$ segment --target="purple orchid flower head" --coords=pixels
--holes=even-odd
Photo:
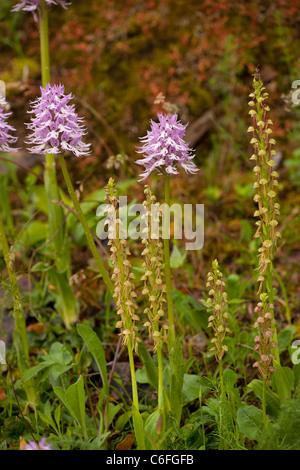
[[[6,122],[7,118],[13,113],[4,111],[7,105],[6,99],[0,96],[0,151],[5,152],[15,152],[20,149],[10,147],[10,144],[15,144],[17,140],[17,137],[11,135],[10,133],[15,131],[15,128],[10,125]]]
[[[90,155],[90,145],[83,142],[82,138],[87,133],[85,127],[82,125],[83,119],[78,116],[75,110],[75,106],[68,104],[73,97],[72,94],[65,95],[63,85],[52,85],[48,84],[45,88],[41,87],[41,96],[31,103],[32,107],[28,112],[32,114],[31,121],[25,125],[31,132],[26,143],[32,146],[28,149],[32,153],[45,155],[52,154],[56,155],[60,153],[71,152],[78,157]]]
[[[37,443],[33,441],[29,441],[29,442],[24,448],[24,450],[52,450],[51,446],[46,444],[46,439],[44,438],[43,437],[39,443]]]
[[[146,179],[154,170],[158,170],[160,174],[179,174],[178,167],[182,167],[188,173],[196,174],[199,170],[192,160],[194,157],[194,151],[190,149],[188,144],[183,140],[187,125],[183,125],[177,118],[177,114],[173,114],[171,117],[165,114],[159,114],[158,117],[159,122],[157,123],[151,120],[151,130],[147,131],[147,135],[139,140],[144,144],[137,152],[143,154],[143,158],[136,161],[137,164],[144,166],[144,170],[139,181]]]
[[[22,0],[16,5],[15,5],[11,11],[14,12],[20,11],[20,10],[32,12],[34,16],[35,21],[37,21],[37,16],[36,12],[39,10],[40,6],[40,0]],[[65,9],[72,4],[64,0],[45,0],[47,6],[54,5],[60,5]]]

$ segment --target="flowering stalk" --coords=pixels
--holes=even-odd
[[[146,238],[141,239],[144,246],[142,254],[144,258],[143,266],[145,273],[141,279],[144,281],[144,288],[142,293],[148,297],[149,305],[144,311],[148,318],[144,325],[149,328],[149,337],[152,337],[154,342],[154,349],[157,353],[158,363],[158,408],[160,417],[158,424],[157,432],[164,434],[166,421],[164,393],[163,376],[162,350],[163,344],[167,338],[168,325],[164,324],[160,328],[160,323],[165,314],[164,310],[164,306],[166,302],[165,296],[166,290],[163,281],[163,255],[162,244],[160,240],[161,236],[160,229],[157,234],[153,231],[155,226],[159,226],[160,217],[159,212],[154,210],[160,205],[156,203],[156,198],[152,193],[149,186],[145,186],[144,192],[147,199],[143,203],[146,210],[144,216],[146,220]]]
[[[127,245],[126,239],[121,237],[120,229],[121,223],[119,218],[118,201],[114,181],[111,177],[106,187],[106,201],[108,204],[108,214],[110,219],[109,223],[108,232],[109,243],[111,251],[111,261],[114,267],[114,270],[112,278],[115,284],[113,296],[115,299],[117,307],[117,314],[120,318],[115,327],[122,329],[120,334],[123,336],[123,343],[127,345],[131,374],[133,405],[132,403],[133,422],[138,449],[143,450],[145,449],[143,421],[139,411],[139,404],[133,352],[133,346],[137,347],[140,340],[137,335],[138,330],[135,324],[141,318],[136,314],[137,306],[135,301],[136,295],[133,282],[134,275],[131,271],[131,265],[128,259],[129,251]]]
[[[259,219],[256,223],[257,228],[254,238],[259,238],[261,243],[259,250],[258,276],[259,288],[259,294],[265,289],[267,293],[268,299],[270,305],[274,305],[273,274],[273,262],[274,256],[277,246],[277,240],[281,235],[277,228],[278,223],[277,217],[280,213],[280,205],[276,202],[276,190],[278,183],[277,179],[279,175],[273,168],[275,163],[272,157],[276,155],[276,151],[272,148],[276,142],[271,136],[273,132],[270,126],[274,123],[268,118],[267,114],[270,109],[266,102],[268,97],[260,77],[258,69],[256,71],[253,82],[254,92],[250,94],[250,100],[249,105],[252,109],[248,112],[252,117],[253,125],[248,128],[248,132],[252,133],[252,138],[250,143],[253,144],[254,152],[251,158],[255,163],[254,172],[256,176],[256,180],[254,186],[256,193],[253,200],[258,204],[258,208],[253,215]],[[277,332],[275,322],[272,322],[273,337],[273,341],[277,346]],[[278,347],[274,349],[274,355],[279,363],[279,352]],[[274,320],[274,307],[269,310]]]
[[[214,332],[214,337],[210,342],[214,344],[209,350],[214,351],[215,357],[219,365],[219,371],[222,395],[224,396],[223,368],[222,359],[224,354],[228,349],[224,342],[226,333],[230,333],[230,329],[226,326],[229,315],[226,310],[227,308],[228,296],[225,290],[226,285],[219,267],[218,261],[214,260],[212,264],[212,271],[207,274],[207,288],[210,288],[209,295],[210,296],[207,300],[207,304],[209,305],[209,310],[212,314],[208,319],[208,327],[212,328]]]
[[[0,213],[0,240],[4,258],[10,282],[11,290],[13,298],[13,312],[15,324],[14,335],[14,345],[16,350],[17,356],[18,367],[22,378],[25,372],[30,368],[29,357],[29,350],[24,313],[22,302],[21,294],[14,269],[13,256],[9,248],[2,219],[2,215]],[[37,403],[37,395],[36,393],[33,378],[32,380],[22,383],[30,405],[35,406]]]
[[[22,303],[21,294],[14,269],[14,257],[10,250],[8,243],[2,218],[2,214],[0,214],[0,242],[10,282],[11,290],[13,298],[13,312],[15,324],[14,335],[14,343],[17,355],[18,366],[20,371],[21,377],[24,375],[25,371],[29,369],[29,351],[24,313]],[[5,110],[7,103],[4,98],[0,98],[0,151],[5,152],[14,152],[18,150],[10,145],[16,143],[17,139],[15,136],[11,135],[11,132],[16,130],[5,121],[12,113],[6,113]],[[36,405],[37,401],[37,398],[33,379],[24,383],[24,387],[28,400],[32,405]]]
[[[64,223],[64,212],[61,206],[53,201],[60,201],[60,195],[57,180],[55,154],[48,152],[45,156],[45,163],[44,180],[47,197],[49,222],[49,235],[53,242],[56,253],[56,265],[61,277],[61,283],[59,276],[55,276],[52,281],[57,287],[59,291],[63,289],[71,275],[71,266],[70,249],[68,245],[68,239]],[[41,61],[42,79],[42,85],[44,88],[51,82],[50,71],[49,36],[48,29],[48,2],[44,0],[40,0],[38,10],[39,16]],[[68,327],[78,319],[78,303],[70,286],[68,292],[68,298],[69,302],[63,302],[62,315],[66,326]]]
[[[271,373],[276,370],[272,364],[276,357],[273,352],[279,346],[272,340],[273,336],[273,327],[276,323],[273,312],[274,308],[273,304],[269,303],[268,295],[265,293],[260,294],[260,301],[256,307],[255,312],[258,316],[253,328],[258,328],[259,334],[254,338],[255,346],[255,350],[259,353],[260,359],[253,364],[253,367],[257,367],[263,379],[262,400],[262,405],[264,417],[264,424],[267,428],[266,405],[266,386],[270,378]]]
[[[98,267],[109,290],[113,295],[113,285],[97,249],[91,232],[87,223],[73,187],[63,154],[67,151],[71,152],[77,156],[90,154],[90,144],[83,143],[83,137],[86,132],[82,122],[83,121],[76,113],[74,105],[68,105],[72,98],[72,94],[65,95],[63,85],[58,85],[52,86],[49,84],[45,88],[41,88],[41,96],[32,103],[32,109],[28,112],[32,115],[31,122],[26,125],[31,132],[28,138],[28,142],[32,146],[28,149],[33,153],[57,155],[67,187],[70,196],[86,236],[88,244],[91,250]]]
[[[193,174],[197,173],[198,169],[193,161],[194,155],[193,151],[184,140],[185,131],[187,126],[182,124],[177,118],[177,114],[170,116],[163,114],[159,114],[158,117],[159,122],[157,123],[151,120],[151,131],[148,131],[146,136],[141,139],[143,145],[137,152],[143,154],[143,158],[137,160],[136,163],[144,167],[144,171],[140,176],[142,181],[148,177],[153,171],[158,170],[159,174],[163,174],[165,179],[165,204],[170,205],[170,175],[179,174],[178,167],[180,167],[187,173]],[[164,219],[165,226],[163,228],[166,288],[167,294],[169,331],[168,342],[170,351],[175,346],[175,340],[174,307],[173,305],[170,260],[169,241],[166,237],[169,232],[167,225],[166,216]]]
[[[65,291],[65,295],[62,298],[62,303],[57,306],[67,328],[78,319],[78,302],[74,294],[72,287],[68,285],[68,281],[71,275],[71,262],[69,241],[64,222],[64,212],[61,206],[53,201],[59,201],[60,197],[58,185],[57,181],[55,156],[50,152],[45,153],[45,160],[44,181],[47,198],[49,227],[49,236],[57,271],[50,281],[55,285],[57,292]],[[70,4],[63,0],[21,0],[11,11],[18,11],[20,10],[32,12],[37,23],[39,19],[41,65],[42,85],[45,87],[50,84],[50,65],[48,23],[48,9],[50,5],[59,5],[65,8]]]

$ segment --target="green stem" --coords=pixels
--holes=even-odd
[[[165,416],[164,395],[163,374],[162,349],[162,346],[158,346],[157,350],[158,366],[158,408],[162,422],[160,428],[159,433],[163,435],[165,430]]]
[[[262,406],[263,414],[264,426],[266,430],[268,424],[266,412],[266,380],[267,379],[263,378],[262,396]]]
[[[64,215],[62,208],[57,205],[54,205],[53,201],[54,199],[59,200],[59,193],[56,174],[56,164],[54,155],[48,153],[46,156],[45,170],[44,175],[45,187],[47,195],[48,210],[49,216],[49,232],[50,238],[55,233],[62,223]],[[41,64],[42,86],[45,88],[50,82],[50,63],[49,44],[48,21],[48,9],[45,0],[41,0],[39,13],[40,17],[40,42]],[[58,252],[57,257],[64,241],[62,239],[63,235],[61,230],[55,238],[55,245]]]
[[[225,390],[224,386],[223,371],[223,362],[221,358],[219,361],[219,373],[221,389],[221,393],[222,401],[225,397]]]
[[[144,432],[143,425],[143,421],[139,411],[139,405],[137,385],[132,347],[130,338],[129,337],[127,343],[129,359],[131,374],[132,390],[133,404],[132,408],[133,416],[133,421],[138,450],[145,450]]]
[[[26,329],[26,325],[20,291],[15,272],[11,264],[11,254],[7,240],[1,214],[0,215],[0,240],[4,258],[10,282],[13,298],[13,311],[15,323],[15,328],[13,338],[15,347],[17,354],[18,366],[22,378],[26,370],[27,371],[30,367],[29,358],[29,349]],[[29,403],[35,406],[37,403],[37,397],[33,379],[23,384]]]
[[[223,406],[226,396],[224,384],[223,371],[223,362],[221,358],[219,361],[219,374],[221,390],[221,396],[220,417],[220,439],[219,450],[226,450],[226,444],[225,440],[223,436],[223,426],[224,428],[223,421],[223,417],[222,412]]]
[[[163,230],[164,236],[164,255],[165,267],[166,289],[167,298],[168,314],[168,319],[169,327],[168,340],[169,350],[171,350],[175,343],[175,334],[174,313],[174,309],[172,295],[171,271],[170,266],[170,257],[169,240],[170,239],[166,238],[169,231],[168,223],[168,219],[165,215],[164,220],[164,226]],[[165,204],[170,206],[170,175],[165,175]]]
[[[278,282],[279,286],[280,286],[285,303],[285,308],[286,310],[285,315],[289,325],[293,324],[292,323],[291,314],[288,297],[286,289],[284,284],[280,276],[274,267],[273,268],[273,273]]]
[[[109,275],[103,263],[96,246],[91,232],[81,208],[75,193],[70,177],[69,173],[66,166],[65,160],[63,156],[58,156],[61,168],[65,181],[67,188],[75,209],[84,231],[90,249],[96,262],[100,272],[112,296],[113,296],[114,292],[114,287]]]
[[[40,46],[41,56],[42,86],[46,88],[46,85],[50,83],[50,63],[49,44],[48,21],[48,13],[47,6],[45,0],[41,0],[40,3]]]
[[[58,273],[54,273],[54,284],[58,293],[65,291],[57,308],[67,328],[69,328],[78,318],[78,302],[76,298],[72,287],[65,288],[72,273],[69,239],[64,223],[64,209],[57,203],[52,201],[59,201],[60,197],[56,171],[56,160],[54,154],[46,154],[45,161],[44,181],[47,198],[49,237],[52,241],[51,248],[57,272]],[[44,88],[51,82],[50,71],[49,36],[48,29],[48,9],[45,0],[41,0],[39,12],[40,22],[40,43],[41,65],[42,85]]]
[[[266,286],[268,295],[269,303],[270,304],[274,305],[274,301],[273,280],[273,265],[271,261],[268,266],[267,272],[266,275]],[[278,341],[276,324],[272,324],[273,334],[273,340],[277,345],[277,347],[272,351],[275,356],[277,361],[280,363],[280,359],[278,345]],[[274,308],[271,309],[271,312],[274,320]]]

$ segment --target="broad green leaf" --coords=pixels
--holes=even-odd
[[[23,230],[22,231],[18,239],[19,242],[27,246],[32,246],[36,244],[38,242],[46,240],[48,233],[48,224],[45,222],[43,222],[36,220],[27,224]]]
[[[51,292],[55,298],[55,307],[63,319],[65,324],[67,328],[71,325],[78,320],[79,306],[77,298],[76,298],[72,287],[70,286],[68,276],[66,272],[61,272],[61,273],[54,269],[49,270],[51,282],[56,286],[56,291]]]
[[[71,349],[67,346],[59,342],[55,342],[51,345],[48,356],[44,356],[44,360],[48,362],[51,361],[55,361],[54,362],[62,365],[66,365],[71,363],[73,359],[73,354]]]
[[[191,326],[197,331],[204,329],[205,330],[207,329],[208,319],[209,314],[208,314],[206,309],[196,299],[189,295],[183,293],[177,290],[173,290],[172,294],[173,298],[174,304],[175,309],[179,317],[181,322],[186,322]]]
[[[49,271],[52,267],[49,263],[39,262],[32,267],[31,271],[34,272],[44,272]]]
[[[46,190],[44,185],[38,185],[40,186],[36,186],[31,189],[31,197],[35,207],[38,210],[45,214],[48,214],[48,208]]]
[[[83,432],[84,438],[87,439],[86,425],[85,420],[85,401],[86,399],[84,390],[83,379],[81,375],[76,383],[72,385],[65,391],[60,387],[53,387],[54,391],[61,400],[70,413],[80,426]]]
[[[226,369],[223,373],[223,378],[225,386],[227,385],[230,387],[234,387],[237,381],[237,374],[233,371],[230,369]]]
[[[155,449],[155,444],[157,440],[157,433],[156,428],[158,420],[160,416],[159,410],[157,409],[146,419],[144,428],[145,432],[146,449],[151,450]]]
[[[105,389],[105,394],[108,395],[109,391],[108,379],[106,363],[105,354],[102,344],[96,333],[87,325],[82,324],[78,324],[77,327],[78,334],[80,335],[86,344],[96,363],[100,373],[104,389]]]
[[[138,354],[143,363],[145,367],[149,383],[157,390],[158,388],[158,371],[156,366],[153,360],[144,343],[142,342],[138,344]]]
[[[212,387],[212,386],[207,378],[196,375],[190,374],[184,374],[183,387],[182,391],[183,397],[183,404],[186,404],[199,398],[199,391],[201,391],[203,399],[208,394]]]
[[[113,421],[118,412],[123,408],[123,403],[115,405],[113,403],[109,403],[109,423],[110,425]]]
[[[56,381],[60,375],[64,374],[67,371],[72,367],[72,364],[66,365],[58,364],[54,364],[50,367],[50,371],[52,378],[53,376],[54,381]]]
[[[178,245],[174,245],[173,248],[170,258],[170,264],[171,268],[177,268],[182,266],[186,258],[186,253],[181,253],[181,252],[177,246]]]
[[[288,327],[281,331],[278,335],[278,345],[279,353],[281,353],[286,350],[287,350],[290,343],[296,330],[295,327],[291,326],[293,327]]]
[[[249,439],[259,441],[263,438],[264,424],[263,411],[259,409],[252,405],[248,406],[243,406],[238,409],[237,416],[237,422],[240,430],[243,435]]]
[[[144,367],[141,369],[136,370],[136,378],[137,382],[145,384],[149,383],[149,380],[146,372],[146,368]]]
[[[35,376],[41,371],[45,369],[50,367],[51,365],[55,364],[55,361],[50,361],[48,362],[44,361],[44,363],[42,363],[36,366],[30,368],[25,371],[22,378],[24,382],[27,382],[28,381]]]
[[[291,393],[294,382],[294,374],[291,368],[286,367],[282,367],[279,362],[274,360],[274,366],[276,370],[273,374],[273,380],[278,394],[280,399],[281,403],[285,403],[287,399],[291,398]]]
[[[280,407],[280,403],[279,396],[275,393],[268,387],[266,387],[265,395],[266,399],[266,404],[267,412],[272,416],[276,417],[278,414]],[[262,399],[263,389],[263,382],[260,380],[254,379],[248,384],[248,388],[253,391],[256,396],[257,397],[261,400]]]

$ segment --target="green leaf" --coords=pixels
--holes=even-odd
[[[157,408],[146,420],[144,428],[145,434],[145,438],[146,446],[147,450],[151,450],[155,449],[155,444],[157,440],[157,433],[156,428],[158,420],[160,416],[160,412]]]
[[[268,387],[266,387],[265,393],[266,401],[266,405],[267,411],[270,415],[271,416],[276,417],[278,414],[280,407],[280,401],[279,396],[275,393]],[[263,391],[263,382],[260,380],[254,379],[248,384],[248,388],[253,391],[256,396],[257,397],[261,400],[262,399]]]
[[[183,394],[183,403],[184,405],[199,398],[199,392],[201,388],[202,400],[208,394],[212,387],[212,385],[207,378],[192,374],[184,374],[182,394]]]
[[[63,319],[65,324],[67,328],[72,324],[78,319],[79,307],[78,301],[74,293],[73,289],[70,285],[68,276],[66,272],[59,272],[54,269],[49,270],[50,277],[52,284],[56,287],[56,291],[53,291],[52,294],[55,298],[55,306],[57,310]]]
[[[48,224],[45,222],[43,222],[36,220],[27,224],[20,234],[18,241],[22,244],[28,246],[32,246],[41,241],[42,241],[46,240],[48,233]]]
[[[39,262],[32,267],[31,271],[34,272],[45,272],[49,271],[52,267],[49,263]]]
[[[136,370],[136,378],[137,382],[144,384],[148,384],[149,382],[148,376],[147,375],[146,368],[144,367],[141,369]]]
[[[142,342],[138,344],[138,354],[143,363],[145,367],[149,383],[157,390],[158,388],[158,371],[156,366],[153,360],[144,343]]]
[[[51,345],[48,356],[44,356],[44,360],[48,362],[50,361],[53,362],[57,363],[61,365],[67,365],[71,363],[73,359],[73,354],[71,349],[67,346],[59,342],[55,342]]]
[[[45,214],[48,214],[48,208],[46,190],[44,185],[39,185],[31,189],[31,197],[34,205],[36,209]]]
[[[186,258],[186,253],[184,253],[182,254],[179,249],[175,244],[173,247],[173,248],[170,259],[170,264],[171,268],[177,268],[182,266]]]
[[[173,290],[172,294],[173,298],[174,306],[179,317],[181,322],[186,322],[196,330],[202,329],[207,330],[208,319],[209,315],[206,309],[194,298],[177,290]]]
[[[52,361],[46,362],[45,360],[45,362],[31,368],[25,371],[22,378],[23,382],[27,382],[28,381],[35,376],[41,371],[45,369],[46,368],[48,368],[56,362]]]
[[[78,334],[80,335],[86,344],[96,363],[101,376],[102,381],[106,396],[109,392],[108,377],[107,372],[105,354],[102,344],[96,333],[87,325],[82,324],[78,324],[77,327]]]
[[[251,406],[244,406],[238,409],[237,416],[237,422],[240,430],[243,435],[249,439],[258,441],[258,442],[262,439],[263,435],[264,425],[263,411],[259,409],[254,406],[250,405]]]
[[[71,354],[70,350],[67,346],[62,344],[58,342],[54,342],[50,347],[49,354],[42,357],[42,363],[36,366],[32,367],[25,372],[23,377],[23,381],[26,382],[46,368],[50,368],[56,377],[56,378],[67,370],[72,366],[73,355]]]
[[[278,347],[279,353],[281,353],[286,350],[287,350],[294,335],[296,331],[295,327],[291,326],[290,326],[281,331],[278,335]]]
[[[226,369],[223,373],[223,378],[225,386],[228,385],[232,389],[237,382],[237,374],[233,371],[230,369]]]
[[[291,398],[291,393],[294,382],[294,374],[291,368],[286,367],[282,367],[278,361],[274,360],[274,366],[276,370],[273,374],[273,383],[279,396],[281,403],[285,403],[287,399]]]
[[[77,422],[81,428],[83,432],[84,438],[87,439],[86,425],[85,420],[85,401],[86,399],[84,390],[83,379],[81,375],[76,383],[72,385],[65,391],[60,387],[53,387],[55,393],[61,400],[70,413]]]

